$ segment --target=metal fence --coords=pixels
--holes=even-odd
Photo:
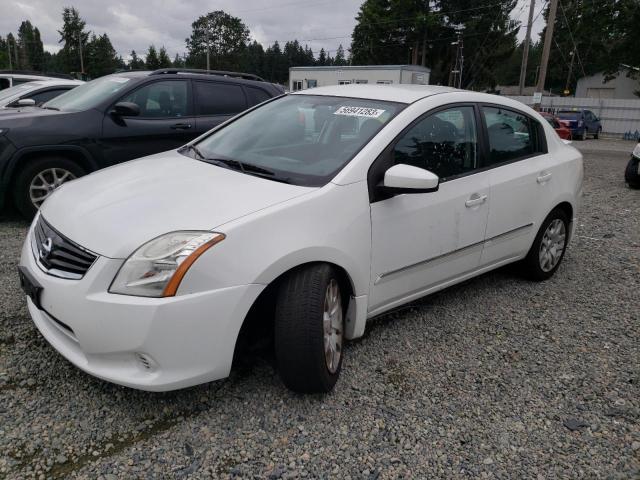
[[[590,110],[601,120],[604,133],[620,135],[621,137],[630,134],[633,136],[640,135],[640,99],[606,99],[584,98],[562,97],[543,97],[541,106],[543,111],[550,111],[554,112],[560,109],[568,109],[581,108]],[[510,96],[510,98],[517,100],[530,106],[534,103],[532,96]]]

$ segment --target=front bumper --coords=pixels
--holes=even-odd
[[[57,351],[79,368],[92,375],[122,385],[147,391],[165,391],[178,389],[227,377],[230,371],[236,340],[246,314],[265,286],[256,284],[238,286],[167,298],[149,298],[111,294],[106,291],[123,261],[99,257],[81,280],[71,280],[54,277],[43,272],[36,263],[30,247],[31,229],[24,244],[20,264],[44,287],[40,297],[41,310],[27,297],[29,313],[40,332]]]

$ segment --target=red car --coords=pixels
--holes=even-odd
[[[572,137],[571,130],[565,122],[557,117],[550,113],[545,112],[541,112],[541,114],[548,122],[554,129],[558,135],[561,139],[570,140]]]

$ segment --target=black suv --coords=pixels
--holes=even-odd
[[[42,107],[0,114],[0,209],[11,191],[16,207],[26,218],[33,216],[41,204],[53,190],[66,181],[108,166],[136,158],[176,148],[250,107],[284,93],[283,89],[254,75],[231,72],[175,69],[153,71],[129,71],[102,77],[80,86],[46,103]]]

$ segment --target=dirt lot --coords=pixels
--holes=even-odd
[[[246,358],[229,379],[169,394],[153,394],[129,390],[94,379],[71,366],[41,338],[28,316],[14,270],[27,224],[9,216],[0,225],[0,478],[209,478],[214,477],[277,478],[319,477],[326,478],[640,478],[640,192],[624,188],[623,171],[632,143],[599,140],[575,143],[585,151],[585,191],[577,234],[556,277],[538,285],[520,279],[510,268],[491,273],[374,320],[363,339],[348,345],[342,377],[334,393],[326,396],[301,396],[290,393],[280,383],[268,355]]]

